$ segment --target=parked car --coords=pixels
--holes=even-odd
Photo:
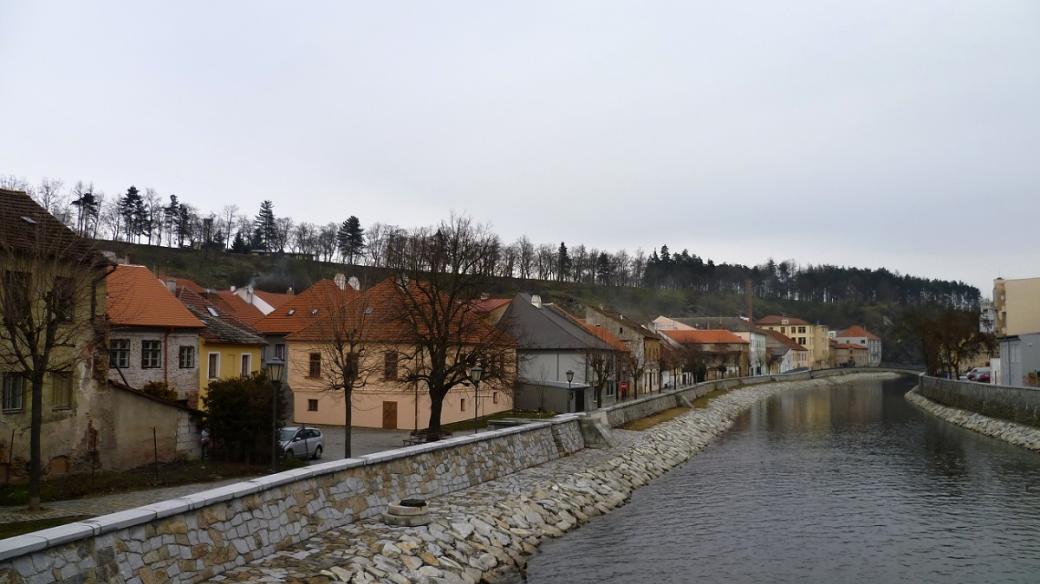
[[[280,445],[285,455],[297,458],[307,458],[320,459],[324,450],[324,436],[319,429],[311,427],[300,427],[290,426],[281,428],[279,432],[279,439]]]
[[[988,383],[990,380],[991,372],[991,368],[987,367],[977,367],[970,370],[966,378],[971,381],[982,382]]]

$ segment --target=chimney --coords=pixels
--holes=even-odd
[[[172,294],[176,294],[176,281],[172,279],[167,279],[165,283],[167,288]]]
[[[294,291],[293,287],[290,286],[287,290],[286,294],[291,296],[294,295]]]
[[[246,287],[247,297],[248,302],[252,303],[253,302],[254,294],[254,288],[251,284]]]
[[[348,285],[355,290],[360,290],[360,280],[355,276],[351,276],[348,280]]]
[[[345,290],[347,285],[347,280],[345,275],[341,273],[336,273],[333,279],[336,286],[339,290]]]
[[[486,292],[482,292],[479,296],[480,300],[488,300],[490,297],[490,295]]]
[[[230,292],[234,293],[237,289],[238,288],[234,285],[231,285],[230,288]]]
[[[539,310],[542,306],[542,300],[540,296],[541,295],[532,295],[531,298],[531,303],[535,308],[539,308]]]

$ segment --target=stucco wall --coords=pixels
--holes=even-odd
[[[260,371],[262,364],[262,346],[235,345],[208,343],[200,338],[200,344],[198,365],[199,385],[199,408],[203,407],[203,400],[205,396],[210,382],[208,365],[210,352],[220,354],[217,379],[235,378],[242,375],[242,355],[250,355],[250,373],[255,373]]]
[[[115,470],[126,470],[154,462],[157,449],[159,462],[183,459],[196,459],[200,457],[199,419],[187,410],[129,391],[116,388],[109,388],[105,399],[106,405],[102,414],[101,424],[104,446],[101,452],[101,458],[105,468]]]
[[[553,420],[380,453],[355,459],[340,460],[280,473],[146,506],[0,541],[0,580],[11,582],[66,580],[140,583],[157,581],[196,582],[303,540],[316,533],[379,514],[387,504],[408,497],[432,497],[468,487],[570,454],[584,447],[577,416],[561,416]]]
[[[919,386],[919,393],[930,400],[946,406],[976,412],[987,416],[1040,427],[1040,389],[1015,387],[966,381],[949,380],[930,377],[922,377]]]

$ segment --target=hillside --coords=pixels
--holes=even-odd
[[[263,290],[282,292],[291,287],[299,292],[321,278],[330,278],[337,273],[356,276],[365,283],[373,283],[386,275],[382,269],[277,256],[245,255],[212,250],[181,249],[103,241],[98,241],[98,248],[112,251],[133,263],[145,265],[159,274],[191,278],[203,286],[217,288],[251,285]],[[635,318],[647,321],[661,314],[679,316],[744,314],[744,300],[741,294],[731,292],[704,293],[691,289],[675,289],[603,286],[592,284],[503,278],[497,281],[496,288],[488,291],[491,295],[508,296],[522,291],[540,294],[546,302],[557,302],[579,313],[585,305],[611,307]],[[753,304],[755,315],[786,314],[825,324],[836,329],[860,323],[881,336],[885,344],[885,360],[902,363],[919,363],[917,344],[901,335],[898,325],[905,307],[894,304],[875,304],[806,302],[756,297]]]

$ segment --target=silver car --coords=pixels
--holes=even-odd
[[[289,426],[279,429],[279,442],[286,456],[291,456],[297,458],[307,458],[320,459],[323,453],[325,444],[323,434],[319,429],[311,427],[303,427]]]

